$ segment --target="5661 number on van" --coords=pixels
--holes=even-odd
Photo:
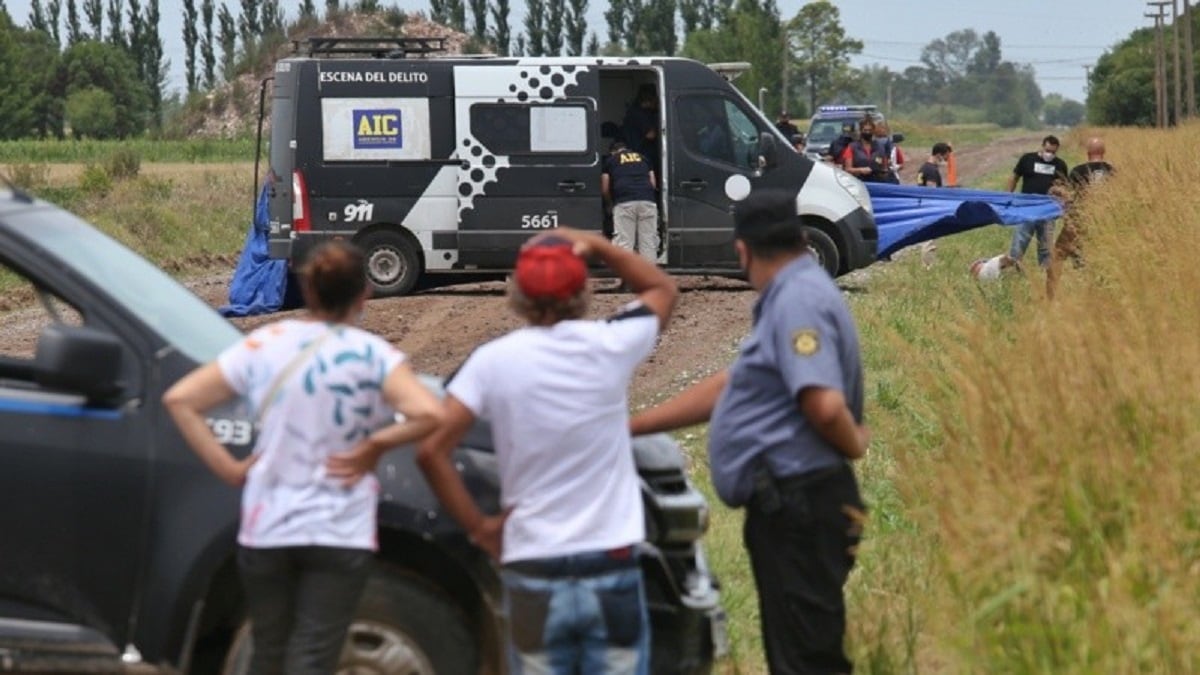
[[[521,216],[521,229],[550,229],[559,227],[558,213],[551,212],[546,214],[525,214]]]

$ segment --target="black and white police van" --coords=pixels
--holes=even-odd
[[[737,271],[730,213],[732,204],[760,186],[795,190],[797,209],[809,228],[810,239],[827,270],[835,277],[875,261],[877,234],[868,193],[857,179],[798,154],[765,117],[714,68],[683,58],[440,56],[442,38],[312,38],[276,64],[273,78],[269,159],[270,256],[299,262],[315,244],[333,237],[352,238],[368,251],[370,277],[378,295],[404,295],[426,274],[509,270],[522,243],[538,231],[563,225],[601,231],[605,214],[601,193],[602,159],[639,89],[650,84],[658,97],[660,213],[664,235],[658,262],[673,272],[731,274]],[[722,141],[703,143],[715,126]]]

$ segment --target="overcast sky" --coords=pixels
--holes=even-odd
[[[1085,97],[1085,65],[1092,65],[1103,52],[1137,28],[1152,24],[1142,16],[1147,6],[1139,0],[834,0],[849,35],[865,42],[862,56],[855,59],[855,65],[879,63],[899,72],[917,63],[922,46],[957,29],[973,28],[978,32],[995,31],[1000,37],[1004,58],[1034,65],[1043,93],[1057,92],[1081,102]],[[169,89],[182,89],[184,61],[181,34],[182,3],[177,0],[160,0],[166,56],[171,61]],[[608,3],[591,0],[590,25],[603,39],[606,29],[602,14]],[[5,0],[17,23],[27,22],[30,0]],[[795,15],[805,0],[777,0],[785,20]],[[402,0],[393,3],[406,10],[428,10],[428,0]],[[524,11],[522,0],[512,0],[515,34]],[[284,0],[285,11],[294,17],[296,2]],[[235,11],[238,0],[224,0]]]

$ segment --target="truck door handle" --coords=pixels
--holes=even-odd
[[[699,179],[693,180],[684,180],[680,182],[680,187],[697,191],[704,189],[708,185],[707,181]]]
[[[558,189],[565,192],[575,192],[585,188],[586,184],[582,182],[573,180],[565,180],[557,183]]]

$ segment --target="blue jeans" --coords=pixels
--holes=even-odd
[[[512,675],[573,675],[577,674],[649,675],[649,621],[641,572],[634,552],[627,560],[615,561],[606,552],[596,552],[507,564],[502,573],[505,590],[505,607],[509,620],[509,664]]]
[[[1015,260],[1020,261],[1025,253],[1032,239],[1036,234],[1038,263],[1043,268],[1048,266],[1050,261],[1050,236],[1053,231],[1053,223],[1049,220],[1036,220],[1023,223],[1017,226],[1014,232],[1010,249],[1009,256]]]

